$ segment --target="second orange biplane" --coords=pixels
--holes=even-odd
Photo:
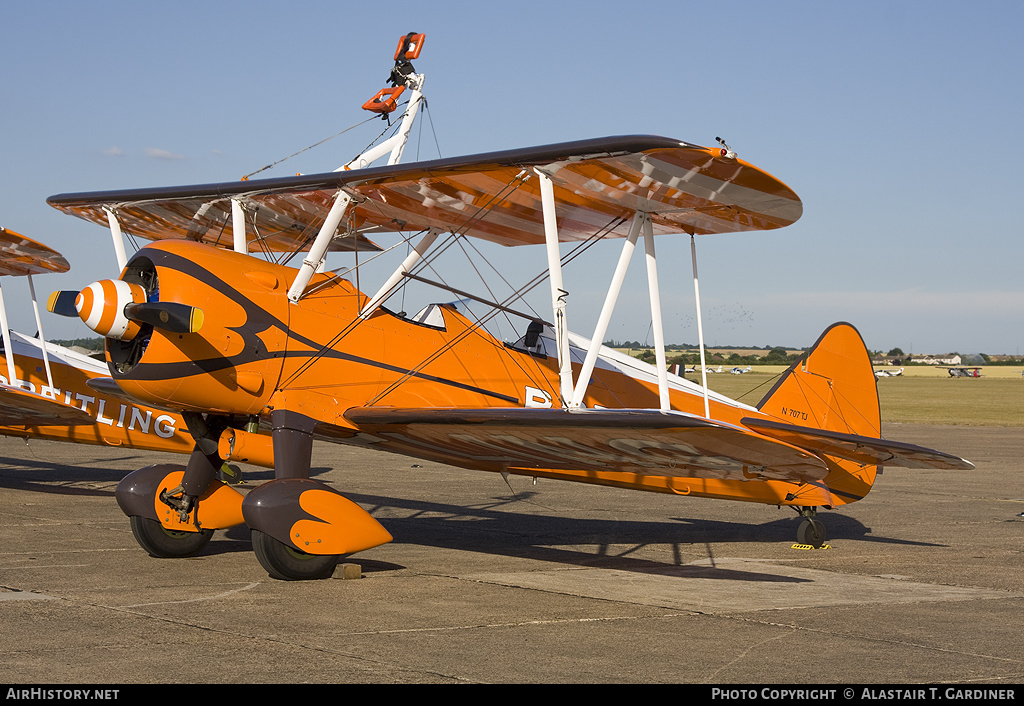
[[[124,261],[121,276],[54,299],[53,310],[69,313],[72,297],[83,320],[104,336],[110,374],[127,396],[184,414],[196,445],[187,468],[153,465],[125,478],[117,499],[151,552],[180,557],[199,550],[215,529],[247,523],[259,562],[277,579],[310,579],[331,574],[339,556],[388,542],[392,537],[372,516],[331,487],[309,477],[314,439],[353,444],[469,468],[691,496],[792,506],[802,517],[797,540],[820,547],[825,531],[815,512],[860,500],[868,493],[880,466],[972,468],[955,456],[881,438],[875,377],[861,336],[850,324],[834,324],[755,407],[738,403],[666,371],[654,237],[677,233],[693,236],[781,228],[800,218],[802,203],[788,186],[723,147],[709,148],[662,137],[629,135],[402,165],[393,157],[386,167],[365,166],[371,159],[353,160],[349,168],[325,174],[193,186],[58,195],[48,202],[70,214],[156,241]],[[511,246],[541,246],[552,296],[550,317],[520,312],[519,295],[545,278],[536,278],[507,299],[473,295],[430,279],[427,267],[448,244],[469,237]],[[585,246],[613,238],[624,243],[598,323],[590,340],[570,333],[562,265],[575,256],[561,245]],[[634,247],[642,238],[646,255],[658,365],[650,366],[601,346]],[[215,441],[223,431],[258,422],[272,429],[275,478],[243,495],[214,478],[221,460]],[[328,250],[374,250],[368,235],[419,232],[405,262],[369,297],[340,274],[319,272]],[[519,340],[503,341],[449,304],[432,304],[410,317],[382,306],[402,282],[423,280],[524,321]],[[392,81],[412,93],[402,131],[419,102],[422,79],[409,64],[423,42],[419,35],[414,52],[400,45]],[[299,269],[256,259],[247,253],[267,245],[308,249]]]
[[[194,443],[180,415],[172,411],[156,408],[128,399],[110,378],[106,364],[91,357],[44,340],[32,276],[69,271],[68,261],[51,248],[6,228],[0,228],[0,276],[25,277],[28,281],[32,305],[39,331],[34,338],[8,329],[6,305],[0,290],[0,333],[3,361],[0,365],[0,435],[179,453],[191,453]],[[272,466],[269,436],[258,438],[250,432],[227,432],[219,442],[224,459]]]

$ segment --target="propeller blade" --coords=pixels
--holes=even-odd
[[[75,305],[75,301],[79,291],[59,290],[53,292],[49,297],[47,303],[47,310],[57,315],[69,317],[78,317],[79,315]]]
[[[124,313],[129,320],[142,324],[148,324],[160,330],[172,333],[195,333],[201,329],[204,319],[204,315],[202,309],[184,304],[168,302],[154,302],[150,303],[133,303],[125,306]]]

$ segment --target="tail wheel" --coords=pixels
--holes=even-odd
[[[266,569],[272,578],[283,580],[308,580],[330,578],[340,558],[336,555],[318,555],[308,554],[285,544],[258,530],[253,529],[251,533],[254,552],[261,565]]]
[[[159,558],[178,558],[191,556],[196,554],[203,549],[213,536],[213,530],[204,530],[197,532],[191,532],[165,529],[158,521],[139,516],[130,516],[133,535],[140,546],[148,552],[151,556]]]
[[[820,548],[824,544],[826,535],[825,526],[818,520],[811,518],[805,518],[798,527],[797,534],[797,543],[810,545],[816,548]]]

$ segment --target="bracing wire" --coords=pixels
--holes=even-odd
[[[376,119],[377,116],[373,116],[365,120],[355,124],[333,135],[274,162],[263,167],[253,172],[242,177],[243,182],[253,176],[276,166],[287,160],[322,144],[370,121]]]

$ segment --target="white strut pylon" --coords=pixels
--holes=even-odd
[[[659,397],[661,411],[669,411],[671,407],[668,387],[666,354],[660,303],[660,293],[658,281],[654,241],[653,228],[649,215],[644,213],[643,226],[653,331],[655,342],[656,364],[658,375]]]
[[[563,406],[569,406],[573,396],[573,386],[566,317],[566,298],[569,294],[563,287],[553,184],[549,175],[540,169],[534,168],[539,178],[550,283],[559,368],[559,392]]]
[[[327,250],[349,206],[353,200],[345,190],[339,190],[333,204],[312,245],[310,250],[288,292],[288,300],[295,304],[302,296],[311,278],[326,256]]]
[[[691,233],[691,254],[694,284],[699,345],[702,374],[702,382],[704,401],[705,417],[710,419],[709,400],[709,395],[708,391],[704,341],[703,334],[697,267],[697,260],[694,235]]]
[[[126,265],[127,261],[126,253],[123,236],[119,222],[113,209],[109,207],[104,207],[104,211],[106,212],[114,247],[117,262],[119,270],[123,270]]]
[[[391,294],[403,278],[422,257],[435,241],[441,231],[432,227],[420,240],[395,271],[366,304],[360,312],[359,317],[364,320]]]
[[[641,212],[637,212],[631,224],[628,236],[623,246],[617,266],[612,278],[590,345],[572,396],[570,408],[579,408],[586,394],[590,379],[615,306],[617,301],[626,272],[640,232],[643,219]]]
[[[31,273],[27,277],[33,309],[37,326],[38,336],[42,353],[48,384],[51,390],[55,390],[52,376],[45,337],[43,333],[36,294]]]
[[[244,211],[240,200],[235,198],[231,198],[232,216],[233,248],[235,252],[244,254],[248,252],[247,242],[245,230],[245,220]]]

